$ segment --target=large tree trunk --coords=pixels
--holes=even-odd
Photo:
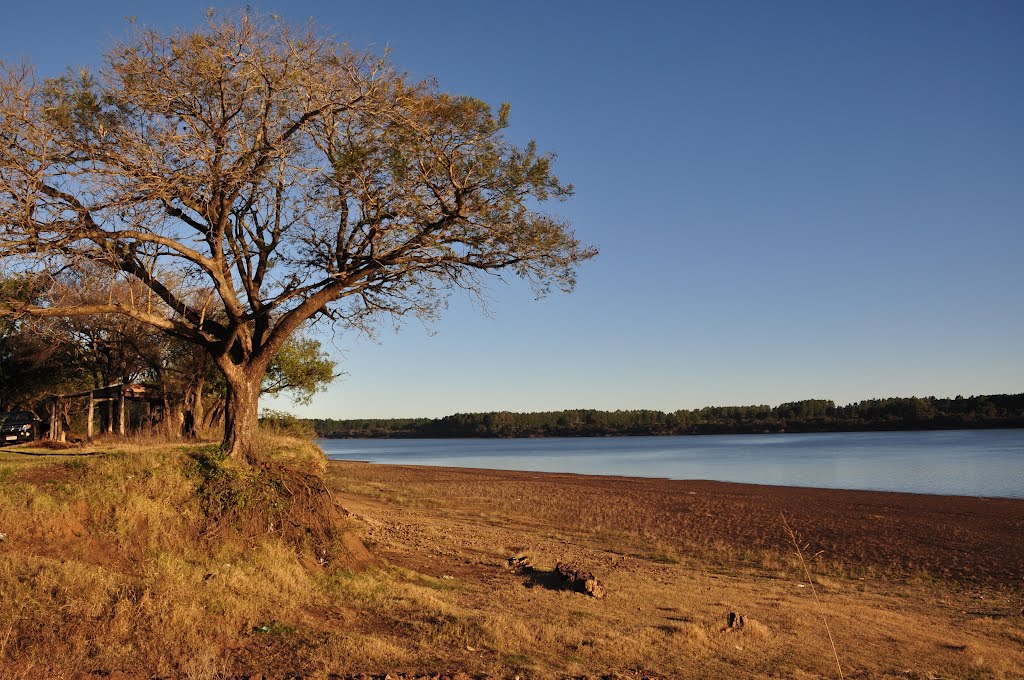
[[[233,461],[244,463],[254,463],[257,457],[258,413],[258,401],[264,372],[250,365],[222,367],[227,383],[227,391],[224,415],[224,438],[222,446]]]

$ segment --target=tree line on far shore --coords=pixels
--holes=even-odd
[[[812,399],[786,403],[773,407],[765,405],[711,407],[667,413],[654,410],[633,410],[605,411],[585,409],[530,413],[495,412],[448,415],[442,418],[386,419],[304,419],[320,438],[411,438],[474,437],[497,438],[525,437],[646,435],[789,433],[848,431],[959,429],[1024,427],[1024,394],[946,398],[922,397],[872,399],[841,406],[830,400]]]

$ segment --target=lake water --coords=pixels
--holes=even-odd
[[[909,432],[577,438],[521,439],[321,439],[317,442],[331,459],[369,461],[374,463],[424,465],[684,479],[699,479],[762,484],[977,496],[1024,498],[1024,429]]]

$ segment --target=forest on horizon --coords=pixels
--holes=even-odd
[[[1024,394],[1006,394],[948,398],[922,397],[872,399],[837,407],[832,400],[811,399],[784,403],[774,407],[765,405],[710,407],[666,413],[655,410],[628,410],[606,411],[585,409],[530,413],[496,412],[455,414],[439,418],[354,419],[302,419],[321,438],[447,438],[470,437],[493,438],[533,437],[782,433],[1003,428],[1024,427]]]

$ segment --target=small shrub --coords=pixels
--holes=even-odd
[[[261,412],[259,422],[261,430],[276,435],[308,440],[316,438],[316,432],[311,424],[287,412],[266,409]]]
[[[299,470],[322,477],[326,471],[326,457],[322,449],[307,438],[271,434],[262,430],[258,439],[259,457],[262,461],[281,466],[294,470]]]

